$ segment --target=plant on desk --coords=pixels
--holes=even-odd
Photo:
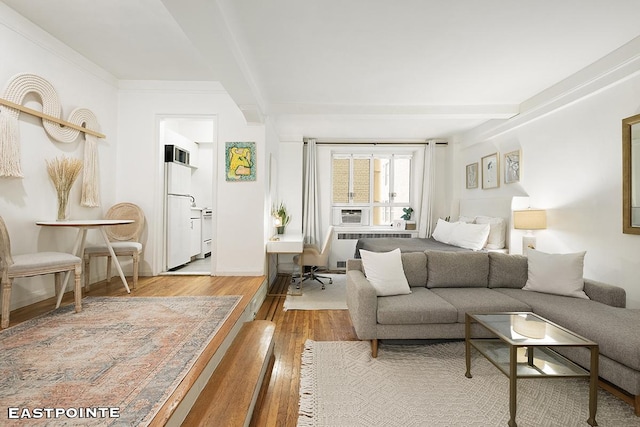
[[[272,210],[272,214],[277,231],[278,234],[284,234],[285,226],[289,223],[291,218],[287,211],[286,207],[282,201],[277,208],[275,206]]]

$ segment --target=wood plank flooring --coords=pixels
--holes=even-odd
[[[298,418],[298,394],[301,358],[306,339],[322,341],[347,340],[358,340],[346,310],[299,311],[283,311],[284,297],[267,297],[255,319],[271,320],[276,324],[274,353],[275,361],[269,385],[257,405],[251,426],[295,426]],[[199,276],[156,276],[154,277],[141,277],[137,287],[130,295],[139,296],[227,295],[244,295],[240,304],[244,305],[251,299],[265,277],[221,277]],[[52,310],[55,305],[55,299],[51,298],[11,312],[11,326]],[[88,296],[127,296],[126,292],[116,276],[109,284],[102,282],[91,285]],[[274,286],[273,293],[285,293],[291,277],[287,275],[279,275]],[[63,305],[73,304],[73,295],[68,291],[63,300]]]

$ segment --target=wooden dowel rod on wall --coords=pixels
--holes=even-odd
[[[95,136],[99,138],[107,138],[104,134],[60,119],[46,114],[12,102],[4,99],[0,98],[0,104],[4,105],[8,107],[13,108],[34,116],[50,121],[54,122],[63,126],[68,127],[81,132]]]

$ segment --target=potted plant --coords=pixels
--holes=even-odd
[[[414,230],[416,229],[416,225],[415,221],[410,221],[411,219],[412,214],[414,210],[410,207],[406,207],[408,208],[403,208],[404,215],[401,216],[402,219],[405,220],[406,228],[408,230]]]
[[[272,215],[274,218],[278,234],[284,234],[285,226],[289,223],[291,218],[287,211],[286,207],[282,201],[276,209],[275,206],[272,210]]]

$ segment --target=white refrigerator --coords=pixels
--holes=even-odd
[[[190,218],[191,198],[191,167],[177,163],[167,162],[165,165],[165,171],[166,187],[167,191],[166,198],[167,219],[166,224],[167,228],[166,233],[166,254],[167,270],[169,270],[187,263],[191,260],[190,251],[190,240],[191,222]]]

